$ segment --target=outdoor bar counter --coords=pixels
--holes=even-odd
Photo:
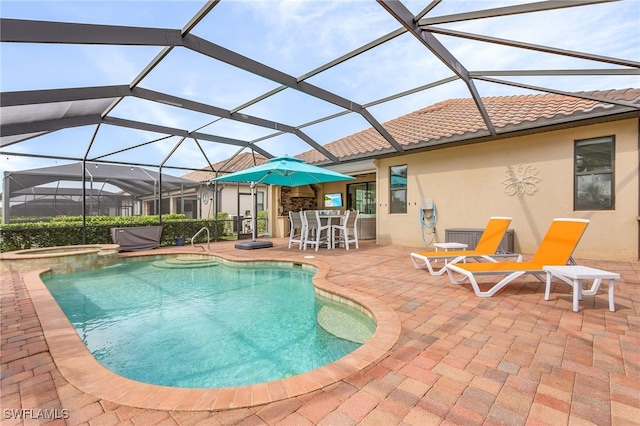
[[[376,214],[360,214],[358,221],[358,238],[361,240],[370,240],[376,238]]]

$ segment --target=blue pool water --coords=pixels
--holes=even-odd
[[[261,266],[257,267],[219,265],[185,269],[158,268],[150,261],[135,260],[105,269],[47,277],[43,280],[93,355],[107,368],[123,376],[143,382],[169,386],[196,388],[236,386],[259,383],[299,374],[329,363],[356,349],[361,344],[338,338],[318,326],[317,315],[320,310],[336,309],[373,333],[376,325],[369,318],[356,310],[315,295],[311,281],[313,272],[297,268]]]

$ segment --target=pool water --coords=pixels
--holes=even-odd
[[[332,362],[358,348],[362,344],[334,336],[318,325],[317,317],[319,310],[340,312],[340,323],[345,324],[344,315],[357,326],[348,328],[365,328],[372,335],[376,326],[371,319],[357,310],[316,295],[311,282],[313,272],[301,268],[268,266],[263,263],[255,267],[220,264],[190,269],[155,267],[153,261],[135,260],[105,269],[45,277],[43,281],[65,313],[94,357],[107,368],[123,376],[143,382],[176,387],[199,388],[238,386],[270,381],[302,373]]]

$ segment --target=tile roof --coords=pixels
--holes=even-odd
[[[386,122],[382,124],[399,144],[409,149],[471,139],[490,135],[472,98],[446,100]],[[608,110],[619,111],[619,107],[612,104],[581,98],[556,94],[541,94],[492,97],[483,98],[484,105],[495,127],[498,134],[589,118]],[[377,154],[394,152],[388,142],[372,127],[365,130],[324,145],[326,149],[340,159],[353,159],[370,157]],[[241,153],[225,166],[226,159],[213,165],[215,170],[224,166],[225,172],[233,172],[264,163],[268,160],[256,152],[255,157],[250,153]],[[583,92],[576,93],[601,98],[640,104],[640,89],[636,88],[629,89]],[[327,158],[317,150],[313,149],[295,156],[311,164],[327,162]],[[215,174],[206,167],[201,170],[185,174],[183,178],[202,182],[213,178]]]
[[[230,173],[246,169],[267,162],[267,158],[257,153],[241,153],[230,160],[226,159],[213,164],[213,168],[222,172],[222,174]],[[211,171],[209,166],[208,166],[200,170],[188,173],[180,177],[199,182],[204,182],[214,178],[216,173]]]
[[[398,143],[408,149],[455,141],[465,140],[490,135],[472,98],[446,100],[389,121],[383,124]],[[554,124],[560,121],[570,121],[587,118],[607,110],[620,109],[614,105],[587,99],[555,94],[539,94],[483,98],[484,105],[495,127],[498,134]],[[329,152],[342,159],[370,156],[377,153],[394,152],[388,143],[373,127],[324,145]],[[640,89],[629,89],[586,92],[580,92],[590,96],[640,104]],[[314,149],[295,156],[311,163],[320,163],[328,160],[320,153]]]

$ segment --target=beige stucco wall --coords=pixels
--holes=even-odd
[[[220,201],[219,212],[225,212],[231,215],[240,215],[245,216],[245,211],[252,211],[252,199],[250,195],[251,189],[248,184],[240,184],[239,186],[235,183],[227,183],[219,188],[219,193]],[[202,218],[208,218],[213,217],[214,208],[213,201],[202,206]],[[268,208],[267,196],[268,191],[266,186],[262,185],[256,188],[256,193],[263,193],[265,208]],[[238,191],[245,195],[240,196],[240,209],[238,212]],[[213,191],[209,189],[206,194],[210,197]]]
[[[638,119],[624,120],[476,144],[381,159],[378,163],[378,243],[424,247],[419,220],[419,204],[424,197],[432,198],[437,206],[436,242],[444,242],[446,228],[484,228],[490,216],[509,216],[513,218],[511,227],[515,232],[515,251],[527,254],[534,253],[554,217],[587,218],[591,222],[574,254],[575,258],[633,260],[638,259]],[[575,140],[615,135],[615,211],[573,211],[573,160]],[[520,164],[537,168],[540,180],[536,194],[519,197],[506,195],[503,180],[508,166],[516,167]],[[408,165],[408,210],[406,214],[389,214],[389,166]]]

